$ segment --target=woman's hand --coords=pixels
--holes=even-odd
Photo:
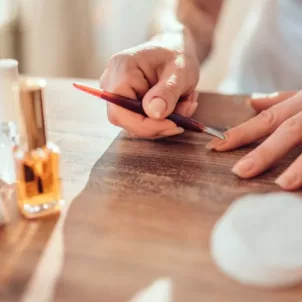
[[[165,118],[173,112],[181,114],[188,117],[192,116],[198,106],[197,101],[197,95],[194,91],[198,82],[199,74],[199,62],[195,52],[187,49],[195,49],[194,46],[181,50],[177,50],[157,45],[155,41],[147,43],[125,51],[112,57],[106,70],[101,78],[101,88],[116,94],[131,98],[142,99],[143,108],[148,117],[143,116],[129,111],[113,104],[107,104],[107,108],[108,118],[111,123],[124,129],[137,137],[153,139],[182,133],[184,129],[177,127],[175,123]],[[178,102],[180,97],[182,97],[182,101]]]
[[[302,91],[298,92],[283,92],[267,96],[267,97],[251,100],[251,104],[256,111],[260,112],[257,116],[226,132],[227,139],[224,141],[214,139],[207,146],[208,149],[213,149],[217,151],[228,151],[253,142],[268,136],[266,140],[255,149],[242,158],[233,168],[232,171],[241,178],[250,178],[256,176],[269,168],[288,153],[292,149],[302,143]],[[279,176],[275,182],[281,187],[286,190],[294,190],[302,187],[302,153],[288,168],[288,169]]]

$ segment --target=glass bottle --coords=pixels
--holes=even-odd
[[[61,184],[59,173],[59,169],[60,149],[54,144],[47,141],[44,116],[43,101],[43,92],[47,82],[43,80],[26,79],[20,86],[20,109],[24,124],[25,139],[23,144],[16,148],[14,152],[16,172],[16,190],[19,208],[22,214],[27,218],[35,218],[60,212],[63,202],[61,194]]]

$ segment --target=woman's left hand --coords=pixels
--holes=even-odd
[[[276,93],[263,98],[251,99],[251,105],[259,114],[251,119],[229,130],[225,133],[227,138],[224,141],[216,139],[212,140],[207,146],[208,149],[213,149],[217,151],[228,151],[253,142],[263,138],[268,137],[264,142],[237,162],[231,171],[242,178],[247,179],[258,175],[269,168],[288,153],[292,149],[302,143],[302,91]],[[275,183],[285,190],[294,190],[302,188],[302,154],[276,179]]]

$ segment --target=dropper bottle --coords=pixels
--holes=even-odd
[[[13,184],[15,181],[15,170],[14,166],[13,149],[19,144],[19,136],[17,122],[18,124],[19,113],[18,109],[19,95],[19,82],[18,61],[11,59],[0,59],[0,160],[0,181],[9,184]]]

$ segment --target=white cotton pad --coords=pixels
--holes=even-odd
[[[248,195],[234,202],[216,224],[212,233],[210,247],[212,258],[218,267],[228,276],[244,284],[256,286],[271,287],[278,287],[293,286],[302,281],[302,199],[293,194],[285,193],[272,193],[266,194]]]

